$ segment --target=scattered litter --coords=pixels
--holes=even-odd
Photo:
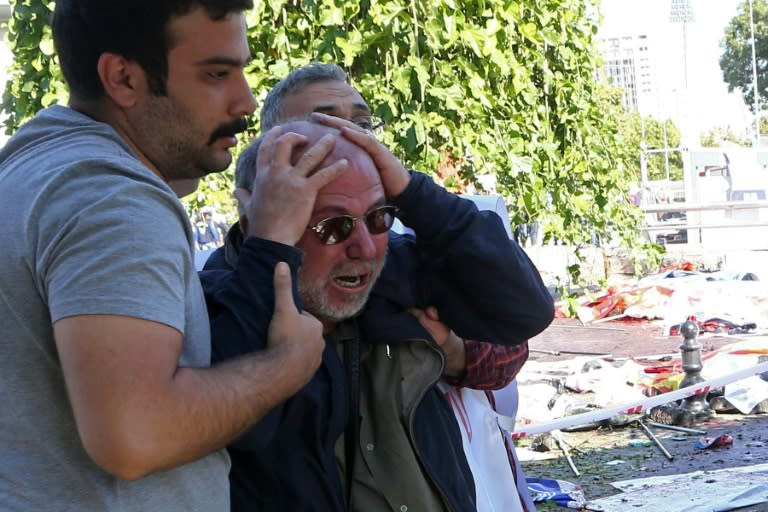
[[[700,449],[711,449],[718,448],[726,446],[731,446],[733,443],[733,437],[728,434],[723,434],[715,438],[704,437],[698,440],[695,446]]]
[[[597,350],[626,356],[626,346],[644,347],[652,356],[610,357],[577,344],[590,334],[581,333],[572,340],[566,334],[557,338],[557,344],[530,351],[558,355],[588,356],[567,360],[533,356],[518,376],[520,395],[517,424],[510,423],[519,440],[542,432],[596,430],[595,438],[623,427],[644,424],[647,439],[638,438],[635,431],[629,437],[614,436],[610,447],[618,450],[595,457],[574,458],[584,475],[582,492],[593,493],[590,481],[600,490],[610,478],[633,477],[646,469],[639,465],[653,459],[649,471],[669,472],[685,465],[658,461],[646,447],[655,444],[670,461],[674,453],[691,467],[708,467],[759,462],[766,459],[760,448],[768,439],[749,430],[731,432],[733,436],[688,427],[714,428],[718,422],[694,417],[698,408],[685,408],[696,398],[715,413],[768,414],[768,280],[760,281],[753,272],[739,275],[700,273],[691,268],[669,269],[631,285],[588,293],[577,307],[581,330],[606,322],[620,327],[656,319],[655,328],[663,324],[663,334],[656,341],[668,337],[669,345],[645,345],[632,339],[617,336],[614,344],[602,343]],[[748,467],[742,475],[733,467],[717,475],[711,471],[631,481],[624,493],[584,503],[567,496],[554,501],[558,506],[585,510],[626,511],[654,511],[719,512],[768,502],[768,465]],[[680,342],[680,319],[698,317],[701,363],[700,376],[704,381],[686,390],[680,386],[687,373],[681,353],[674,350]],[[548,455],[565,457],[574,474],[579,475],[569,457],[569,445],[552,446]],[[662,428],[675,431],[673,436],[655,436]],[[550,384],[549,389],[524,389],[542,383]],[[558,470],[546,475],[555,479],[562,470]],[[573,311],[573,301],[561,303]],[[572,323],[562,329],[575,329]]]
[[[663,476],[657,476],[631,480],[618,481],[610,484],[623,492],[612,496],[591,501],[589,506],[601,507],[606,512],[652,512],[677,510],[689,512],[723,512],[768,502],[768,464],[755,465],[711,471],[699,471],[691,473]]]
[[[647,420],[643,421],[646,425],[665,429],[670,430],[683,432],[691,434],[706,435],[706,431],[698,429],[689,428],[673,425],[663,424]]]
[[[531,444],[530,448],[535,451],[540,452],[546,452],[554,450],[557,446],[557,440],[549,433],[542,433],[544,434],[537,435],[532,438]]]
[[[573,509],[583,509],[587,504],[583,490],[580,485],[565,481],[544,478],[532,477],[526,477],[527,486],[532,496],[534,503],[538,503],[550,501],[560,506]]]
[[[730,335],[743,334],[753,331],[757,328],[757,324],[754,322],[739,323],[728,319],[719,318],[715,317],[699,322],[699,335],[710,333],[726,333]],[[681,324],[675,324],[670,326],[668,336],[681,336],[680,329]]]
[[[647,436],[659,449],[669,460],[674,460],[674,456],[669,452],[663,444],[653,433],[642,421],[638,420],[637,423],[641,428]]]

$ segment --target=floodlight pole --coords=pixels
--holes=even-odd
[[[687,54],[687,41],[686,24],[695,21],[694,11],[690,4],[690,0],[671,0],[670,19],[671,23],[682,23],[683,47],[683,64],[684,78],[685,110],[684,114],[685,126],[681,125],[681,133],[686,142],[681,145],[688,149],[692,144],[691,140],[691,127],[688,118],[690,107],[687,103],[688,99],[688,77]]]
[[[682,23],[683,39],[683,53],[684,75],[684,85],[687,93],[688,83],[687,49],[686,24],[694,21],[695,19],[694,13],[689,0],[671,0],[670,21],[673,23]]]
[[[751,37],[752,67],[753,92],[755,123],[755,136],[754,138],[755,150],[758,150],[760,145],[760,127],[759,92],[757,78],[756,53],[755,42],[753,4],[753,0],[749,0],[750,27]]]

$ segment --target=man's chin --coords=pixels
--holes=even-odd
[[[343,321],[354,317],[361,313],[364,308],[367,301],[368,294],[366,292],[365,296],[354,301],[347,301],[331,305],[329,300],[320,305],[314,305],[317,307],[311,307],[315,304],[304,302],[308,311],[322,321],[335,323]]]
[[[199,167],[201,171],[201,175],[207,175],[221,172],[227,169],[230,165],[232,161],[232,156],[229,149],[215,148],[199,162]]]
[[[170,188],[174,191],[179,198],[183,197],[192,193],[195,192],[199,185],[200,178],[190,178],[186,179],[174,180],[169,183]]]

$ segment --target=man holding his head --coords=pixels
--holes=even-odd
[[[474,510],[474,487],[452,411],[436,386],[451,358],[409,310],[435,305],[438,311],[453,311],[449,325],[463,336],[483,336],[498,343],[520,344],[546,327],[553,315],[552,300],[531,263],[508,236],[496,214],[478,212],[473,204],[441,189],[420,173],[408,173],[382,145],[361,131],[342,128],[342,134],[360,147],[337,141],[332,158],[348,160],[347,172],[319,191],[310,217],[295,216],[296,248],[286,247],[281,259],[291,262],[297,276],[299,297],[305,309],[322,320],[327,343],[321,368],[306,387],[275,410],[229,449],[233,459],[232,480],[233,510],[281,510],[287,507],[304,510],[353,510]],[[202,275],[213,322],[219,312],[237,310],[237,304],[219,302],[230,266],[237,265],[245,241],[234,227],[224,248],[213,255]],[[264,183],[278,181],[260,165],[271,157],[266,147],[272,132],[241,154],[235,174],[242,208],[250,203],[245,189],[256,193]],[[232,335],[214,339],[214,357],[225,359],[251,347],[246,323],[270,312],[240,310],[242,323]],[[386,234],[395,212],[419,233],[419,239]],[[316,139],[329,128],[299,121],[279,128]],[[241,208],[241,227],[249,230],[253,222],[272,224],[273,219],[247,217]],[[521,296],[526,296],[526,315],[519,315]],[[279,203],[273,203],[273,211],[285,210]],[[458,364],[457,377],[465,370]]]
[[[266,131],[283,122],[295,119],[307,119],[313,112],[348,121],[370,132],[382,127],[383,122],[373,117],[370,107],[360,93],[349,84],[346,72],[334,63],[311,63],[293,70],[270,90],[265,99],[260,115],[261,130]],[[512,346],[460,339],[439,320],[438,311],[431,305],[423,310],[416,309],[412,310],[441,345],[447,359],[443,377],[452,385],[488,390],[501,388],[508,384],[517,373],[528,356],[528,341]],[[472,304],[462,299],[456,306],[461,308]],[[493,339],[499,339],[499,333],[486,333]],[[540,303],[533,303],[530,308],[539,307]],[[379,283],[379,289],[384,288],[384,283]],[[333,122],[327,117],[324,122]],[[398,276],[394,276],[396,287]]]

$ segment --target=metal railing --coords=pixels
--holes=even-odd
[[[741,210],[768,209],[768,200],[761,200],[757,201],[732,201],[709,203],[666,203],[641,206],[642,211],[647,214],[670,212],[707,211],[722,210],[727,211]],[[648,231],[658,231],[678,229],[700,229],[746,227],[759,227],[768,226],[768,220],[758,220],[748,221],[741,219],[730,219],[726,217],[719,222],[703,224],[692,224],[687,222],[659,221],[647,224],[644,229]]]

